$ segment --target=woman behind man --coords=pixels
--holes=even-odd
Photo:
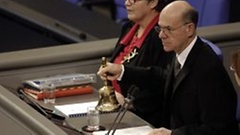
[[[121,63],[125,65],[140,66],[144,67],[153,66],[160,66],[165,67],[171,60],[171,54],[163,51],[162,42],[158,37],[158,33],[154,29],[158,22],[159,14],[163,7],[169,3],[174,0],[125,0],[125,5],[127,10],[128,16],[129,21],[124,24],[122,30],[120,37],[113,52],[112,56],[110,61],[114,63]],[[161,106],[156,105],[161,95],[159,92],[159,87],[162,85],[156,86],[149,86],[144,83],[139,87],[140,91],[134,95],[135,99],[133,103],[133,109],[130,110],[140,117],[148,122],[155,127],[159,127]],[[124,97],[126,97],[128,92],[129,87],[133,84],[121,83],[117,81],[113,81],[112,84],[115,90],[115,93],[119,103],[123,104]]]

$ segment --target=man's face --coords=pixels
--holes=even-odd
[[[159,37],[162,41],[163,45],[165,51],[169,52],[170,51],[175,51],[176,53],[180,53],[186,48],[189,43],[188,39],[189,35],[188,30],[188,24],[189,26],[190,22],[184,22],[179,15],[175,14],[168,14],[162,13],[164,14],[160,14],[159,21],[158,23],[160,28]]]

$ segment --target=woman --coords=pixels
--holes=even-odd
[[[128,16],[129,21],[123,25],[122,32],[114,50],[110,61],[114,63],[122,63],[127,65],[138,66],[146,67],[154,65],[165,67],[170,61],[171,54],[164,52],[161,41],[158,37],[158,33],[153,29],[157,25],[159,14],[163,7],[174,0],[125,0],[125,5],[127,10]],[[163,85],[155,86],[148,86],[143,83],[141,86],[138,86],[141,90],[134,95],[135,99],[133,103],[133,108],[134,109],[130,110],[143,119],[151,124],[155,127],[159,127],[161,107],[162,106],[158,104],[161,93],[159,93],[158,88]],[[133,84],[121,83],[113,80],[112,84],[116,91],[115,91],[117,99],[120,104],[123,104],[123,100],[127,95],[129,87]]]

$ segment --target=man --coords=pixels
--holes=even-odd
[[[155,83],[164,83],[166,89],[160,90],[164,94],[159,97],[159,101],[158,105],[162,106],[163,112],[161,123],[162,128],[155,129],[148,135],[238,135],[238,128],[236,118],[236,93],[229,77],[222,63],[214,52],[209,46],[204,44],[202,40],[196,35],[196,29],[198,18],[198,12],[185,1],[175,1],[166,6],[162,11],[159,18],[159,28],[155,28],[159,31],[159,36],[163,42],[164,50],[168,52],[173,51],[177,54],[172,63],[166,70],[159,67],[155,67],[143,68],[118,65],[110,63],[104,68],[100,68],[98,74],[102,76],[107,76],[107,79],[112,80],[118,79],[120,81],[130,81],[136,85],[141,85],[143,83],[151,85]],[[180,72],[174,71],[179,64]]]

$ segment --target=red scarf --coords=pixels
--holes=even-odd
[[[144,41],[146,37],[158,21],[159,15],[157,15],[149,24],[145,29],[141,37],[139,38],[137,38],[136,33],[139,27],[139,24],[135,23],[133,27],[130,30],[120,42],[120,44],[124,46],[124,47],[123,51],[119,53],[119,54],[114,61],[114,63],[121,64],[119,63],[123,63],[123,60],[125,56],[132,52],[134,48],[141,48],[142,44]],[[121,90],[119,84],[118,85],[117,80],[111,81],[114,88],[117,92],[121,93]]]

